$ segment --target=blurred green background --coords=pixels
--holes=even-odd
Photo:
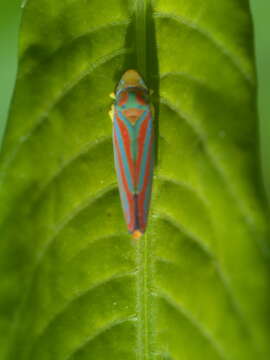
[[[16,75],[17,51],[18,36],[20,20],[22,0],[0,0],[0,139],[2,138],[7,116],[9,104],[13,88]]]
[[[270,140],[270,106],[269,102],[270,82],[270,37],[268,32],[270,28],[269,24],[270,4],[270,0],[251,0],[251,6],[253,14],[255,29],[256,53],[259,84],[259,96],[258,100],[260,119],[261,143],[262,160],[265,183],[270,196],[270,164],[269,160],[270,154],[270,150],[268,144]],[[21,11],[22,9],[21,4],[27,0],[0,0],[0,142],[3,134],[7,117],[9,104],[13,89],[16,75],[17,45],[17,41],[19,29]]]

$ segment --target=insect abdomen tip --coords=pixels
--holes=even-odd
[[[136,240],[140,238],[143,234],[140,230],[135,230],[132,234],[132,238]]]

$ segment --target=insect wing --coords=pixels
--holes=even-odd
[[[150,106],[140,121],[133,127],[122,113],[115,109],[114,116],[114,126],[113,131],[114,151],[115,165],[117,173],[119,189],[123,209],[128,228],[131,233],[138,229],[142,233],[145,231],[151,194],[153,170],[154,158],[153,143],[154,139],[153,134],[153,121],[150,109]]]
[[[150,107],[144,117],[144,119],[139,128],[137,140],[138,144],[137,146],[138,152],[137,156],[135,174],[136,172],[136,189],[137,197],[136,201],[137,221],[139,225],[139,230],[143,233],[146,227],[148,214],[152,188],[152,184],[154,161],[154,143],[153,120],[151,112]]]
[[[125,121],[121,120],[119,112],[116,109],[114,114],[113,131],[114,157],[116,172],[117,172],[118,184],[122,205],[123,210],[128,229],[131,233],[133,231],[136,225],[136,206],[134,196],[135,189],[134,182],[135,167],[132,159],[131,150],[131,146],[132,140],[129,132],[128,125]]]

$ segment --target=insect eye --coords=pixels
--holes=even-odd
[[[122,95],[121,93],[118,101],[119,106],[122,106],[123,107],[126,103],[128,99],[128,95],[127,92],[123,92]]]
[[[136,95],[137,102],[141,105],[145,105],[148,104],[149,101],[147,96],[143,93],[141,92],[137,92]]]

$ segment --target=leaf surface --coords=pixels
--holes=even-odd
[[[1,222],[0,267],[1,271],[0,298],[0,329],[6,335],[2,340],[2,358],[10,360],[82,360],[86,359],[165,360],[250,360],[269,359],[269,231],[266,214],[267,210],[258,174],[256,96],[251,21],[248,0],[158,0],[154,1],[88,0],[29,0],[26,4],[21,28],[19,72],[1,158],[0,218]],[[110,106],[109,93],[113,91],[123,72],[129,68],[136,68],[143,74],[149,87],[154,90],[153,100],[156,112],[157,162],[149,223],[146,235],[135,244],[127,235],[120,204],[113,164],[111,135],[112,127],[107,113]]]

